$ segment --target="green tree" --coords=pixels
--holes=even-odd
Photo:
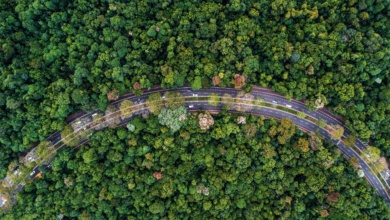
[[[125,100],[121,102],[120,107],[121,116],[124,118],[126,118],[131,117],[133,110],[133,102],[129,100]]]
[[[330,129],[330,131],[332,139],[339,140],[343,136],[344,132],[344,128],[341,126],[337,124],[335,125],[331,125],[329,129]]]
[[[73,128],[69,125],[66,125],[61,133],[61,137],[63,142],[68,146],[73,147],[78,145],[80,141],[79,137],[75,132],[74,134]]]
[[[316,123],[319,128],[325,128],[326,124],[326,121],[322,119],[319,119],[319,121],[318,119]]]
[[[191,84],[192,89],[194,90],[198,90],[202,88],[202,78],[200,76],[196,76],[195,79]]]
[[[177,92],[166,92],[164,95],[167,100],[166,104],[164,105],[168,108],[172,110],[176,109],[183,106],[185,101],[185,99],[183,95],[181,93]]]
[[[299,112],[301,111],[297,112],[297,116],[300,118],[305,118],[306,116],[307,115],[303,112]]]
[[[147,100],[146,101],[146,105],[151,113],[155,115],[158,115],[161,111],[163,106],[163,102],[161,94],[158,91],[157,93],[153,93],[150,95],[149,95]]]
[[[97,160],[97,156],[95,150],[92,148],[90,148],[90,149],[83,153],[82,158],[83,158],[85,163],[87,163],[87,164],[92,162],[96,160]]]
[[[356,139],[354,136],[350,135],[348,136],[344,139],[343,140],[344,145],[350,147],[354,146]]]
[[[218,106],[220,99],[219,95],[214,93],[212,94],[210,94],[208,98],[208,104],[212,106]]]
[[[159,201],[158,201],[156,202],[155,202],[149,206],[149,211],[154,214],[157,214],[164,213],[165,209],[164,203],[163,203]]]
[[[179,130],[181,126],[185,123],[186,113],[187,112],[185,107],[182,106],[174,110],[164,108],[158,115],[159,123],[166,126],[170,129],[171,133],[174,133]]]

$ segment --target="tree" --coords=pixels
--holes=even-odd
[[[127,127],[127,128],[130,132],[134,132],[135,128],[135,126],[133,125],[134,124],[128,123],[126,127]]]
[[[251,164],[251,160],[247,155],[243,154],[239,154],[236,161],[236,166],[240,169],[247,169]]]
[[[155,115],[157,115],[161,112],[163,105],[162,97],[160,93],[158,91],[157,93],[153,93],[150,95],[149,95],[147,100],[146,101],[146,105],[151,113]]]
[[[350,164],[356,169],[358,169],[359,161],[356,157],[353,157],[349,159]]]
[[[207,112],[205,113],[201,113],[198,115],[199,121],[199,126],[201,130],[208,130],[214,123],[213,117]]]
[[[328,201],[332,202],[333,203],[337,203],[340,195],[338,192],[333,192],[327,196]]]
[[[183,106],[185,101],[185,99],[183,95],[181,93],[177,92],[169,92],[169,91],[164,94],[164,95],[167,100],[166,104],[165,102],[165,107],[166,107],[172,110],[176,109]]]
[[[235,74],[234,77],[234,82],[235,88],[242,88],[240,87],[244,86],[245,82],[245,77],[241,75],[237,74]]]
[[[245,93],[241,91],[237,94],[234,107],[237,111],[241,111],[243,112],[251,110],[253,107],[254,95],[253,95],[249,93]]]
[[[297,116],[300,118],[305,118],[306,116],[307,115],[303,112],[299,112],[301,111],[297,112]]]
[[[73,132],[73,128],[69,125],[66,125],[61,133],[61,137],[63,142],[68,146],[73,147],[78,145],[80,141],[79,136],[75,133]]]
[[[222,80],[219,76],[214,76],[212,79],[214,87],[215,86],[216,86],[220,84]]]
[[[83,157],[85,163],[87,163],[87,164],[92,162],[98,159],[95,151],[93,148],[90,148],[90,149],[83,153],[82,157]]]
[[[192,82],[191,86],[193,90],[198,90],[202,88],[202,78],[200,76],[196,76],[194,81]]]
[[[295,133],[295,124],[288,118],[283,118],[282,117],[280,126],[277,127],[277,131],[280,135],[277,138],[280,144],[285,144],[287,140],[289,140]]]
[[[108,100],[112,101],[113,100],[117,100],[119,98],[119,94],[118,90],[115,89],[107,93],[107,96]]]
[[[300,150],[305,153],[309,151],[309,143],[306,139],[302,138],[299,138],[297,143],[296,144],[296,148]]]
[[[174,110],[163,108],[163,110],[158,114],[159,123],[166,126],[170,129],[171,133],[174,133],[179,130],[182,125],[184,125],[184,124],[186,120],[180,120],[180,116],[185,115],[187,111],[186,108],[184,108],[183,106]]]
[[[212,106],[218,106],[220,99],[219,95],[214,93],[212,94],[210,94],[208,98],[208,104]]]
[[[227,105],[229,109],[233,107],[231,106],[233,106],[235,101],[234,100],[230,94],[226,93],[221,97],[221,102],[226,105]]]
[[[356,139],[354,136],[350,135],[344,139],[343,140],[344,145],[350,147],[354,146]]]
[[[121,102],[120,107],[121,116],[124,118],[126,118],[131,117],[133,110],[133,102],[129,100],[125,100]]]
[[[337,124],[335,125],[333,125],[327,126],[327,130],[330,132],[332,139],[339,140],[343,136],[344,132],[344,128],[341,126]]]
[[[163,203],[159,201],[158,201],[156,202],[155,202],[149,206],[149,211],[154,214],[157,214],[164,213],[165,210],[164,203]]]
[[[362,154],[361,154],[363,158],[370,162],[376,162],[380,157],[380,153],[381,153],[379,148],[372,146],[368,146],[367,148],[363,150]]]
[[[151,37],[155,37],[157,34],[157,32],[155,26],[151,26],[148,30],[147,32],[147,36]]]
[[[38,146],[36,152],[39,157],[41,157],[37,160],[38,162],[38,164],[43,164],[43,163],[48,161],[54,157],[55,155],[56,150],[54,146],[48,141],[42,141]]]
[[[385,158],[383,157],[380,158],[376,161],[372,167],[373,170],[377,175],[384,170],[388,168],[388,165]]]
[[[319,121],[318,119],[316,123],[319,128],[325,128],[326,124],[326,121],[322,119],[319,119]]]

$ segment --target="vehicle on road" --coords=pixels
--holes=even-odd
[[[193,105],[189,105],[189,108],[193,108],[195,106]]]
[[[272,103],[277,104],[278,102],[274,100],[273,99]]]
[[[197,97],[199,95],[197,94],[192,94],[193,97]]]
[[[293,107],[290,105],[286,105],[286,107],[291,108]]]

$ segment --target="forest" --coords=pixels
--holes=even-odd
[[[317,97],[325,97],[328,103],[325,107],[345,118],[346,124],[356,137],[372,141],[372,145],[378,146],[386,156],[390,156],[389,123],[390,95],[389,76],[390,47],[389,0],[353,0],[343,1],[321,0],[288,1],[218,0],[211,1],[191,0],[180,1],[166,0],[143,0],[135,1],[89,0],[62,1],[54,0],[0,0],[0,177],[4,177],[8,164],[37,143],[65,126],[65,120],[72,112],[98,108],[104,110],[109,102],[113,91],[120,95],[131,91],[139,94],[141,89],[159,85],[165,88],[173,88],[181,86],[188,82],[194,89],[205,88],[215,85],[223,87],[232,86],[234,81],[239,81],[243,89],[250,90],[252,84],[267,87],[290,98],[303,99],[310,108]]]
[[[363,178],[358,177],[356,167],[351,163],[343,158],[338,149],[329,143],[301,132],[288,119],[284,119],[279,123],[272,119],[245,114],[238,115],[225,112],[211,116],[206,113],[188,114],[185,122],[180,129],[172,132],[165,126],[161,126],[158,116],[151,116],[146,119],[138,118],[134,129],[128,129],[123,127],[111,128],[93,134],[89,143],[76,150],[70,147],[62,149],[53,161],[51,170],[42,172],[42,178],[26,185],[24,192],[17,195],[18,202],[9,213],[0,215],[4,220],[25,219],[172,219],[314,219],[325,217],[332,219],[390,219],[390,209]],[[213,118],[215,124],[206,130],[199,126],[202,114]]]

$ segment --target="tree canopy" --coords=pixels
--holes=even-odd
[[[25,190],[18,195],[18,202],[8,214],[0,214],[1,219],[44,219],[56,217],[87,219],[136,219],[140,217],[150,219],[159,219],[164,218],[181,219],[190,217],[196,219],[274,219],[278,218],[291,219],[316,219],[327,214],[330,219],[389,219],[390,210],[376,194],[366,181],[357,176],[357,172],[334,148],[330,143],[325,142],[315,150],[307,148],[308,136],[300,131],[293,133],[282,146],[277,139],[270,136],[267,131],[271,126],[281,127],[285,130],[286,125],[278,124],[273,120],[265,120],[246,115],[246,124],[236,124],[239,116],[230,114],[214,115],[215,125],[210,128],[211,132],[203,132],[197,125],[198,117],[188,117],[188,122],[175,133],[170,133],[163,129],[153,129],[159,124],[154,115],[146,119],[139,118],[132,120],[136,127],[141,127],[138,135],[123,128],[107,129],[93,134],[90,142],[77,151],[72,148],[63,148],[52,163],[52,170],[43,171],[43,177],[25,186]],[[232,124],[237,128],[226,137],[215,138],[212,133],[220,128],[225,129]],[[255,130],[254,138],[246,138],[247,126],[259,127]],[[327,162],[330,157],[333,161],[332,165]]]
[[[95,107],[105,110],[108,102],[130,90],[139,95],[146,88],[161,84],[165,89],[183,86],[186,81],[195,89],[207,88],[213,84],[223,87],[234,86],[249,89],[252,84],[268,87],[281,94],[298,99],[305,99],[312,108],[320,108],[324,104],[335,113],[344,117],[354,136],[366,139],[372,138],[374,142],[386,155],[390,156],[390,143],[386,138],[390,133],[388,114],[390,88],[388,84],[389,70],[390,31],[386,14],[390,6],[389,1],[315,1],[298,2],[238,0],[232,1],[102,1],[33,1],[22,0],[0,2],[0,104],[1,112],[0,142],[2,146],[0,157],[2,174],[11,160],[57,130],[63,129],[66,117],[76,110],[89,110]]]

